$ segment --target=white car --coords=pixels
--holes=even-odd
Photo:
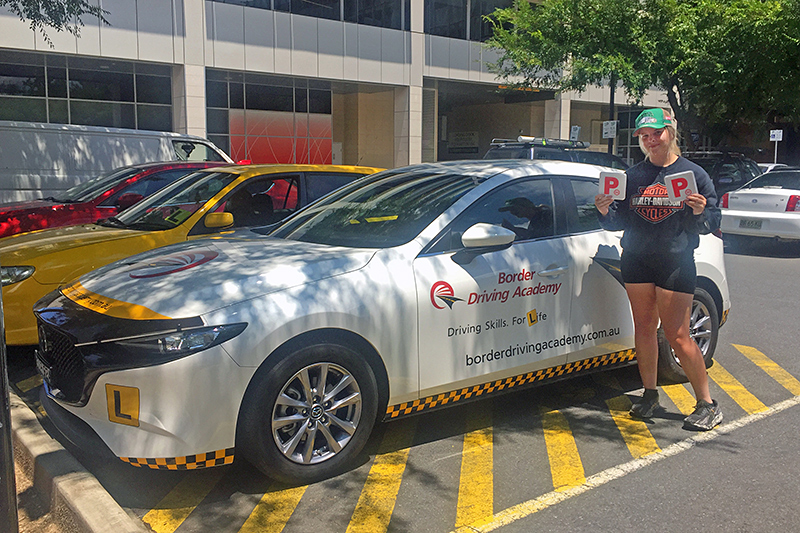
[[[764,174],[752,180],[739,189],[725,194],[719,202],[722,214],[721,229],[724,234],[778,239],[783,240],[800,240],[800,169],[777,169]]]
[[[633,326],[629,304],[619,276],[620,233],[600,230],[593,201],[602,167],[569,162],[520,160],[424,164],[378,173],[345,186],[295,214],[267,236],[265,229],[245,230],[161,248],[98,269],[40,300],[35,307],[41,333],[37,364],[45,382],[44,404],[53,422],[68,434],[99,439],[118,457],[134,465],[168,469],[196,468],[233,462],[234,451],[273,478],[302,484],[328,477],[351,465],[378,419],[392,419],[561,378],[634,363]],[[705,235],[697,252],[698,285],[692,312],[692,333],[710,365],[720,326],[730,309],[721,238]],[[684,382],[685,376],[667,343],[661,340],[661,379]],[[534,205],[539,214],[521,219],[516,204]]]

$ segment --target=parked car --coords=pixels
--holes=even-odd
[[[218,162],[178,162],[152,163],[121,167],[75,186],[56,196],[20,202],[0,204],[0,237],[36,230],[95,222],[100,219],[115,216],[120,211],[129,207],[172,182],[194,170],[227,164]]]
[[[0,202],[24,201],[47,196],[57,196],[72,187],[116,168],[140,163],[177,160],[233,162],[227,154],[208,140],[200,137],[179,133],[90,126],[9,121],[0,121]]]
[[[271,477],[294,483],[310,483],[352,466],[378,418],[389,420],[534,384],[634,363],[634,332],[629,303],[619,274],[621,233],[601,230],[593,203],[602,167],[558,161],[474,161],[415,165],[365,177],[300,210],[271,231],[257,228],[164,247],[105,266],[44,297],[35,307],[40,337],[37,365],[46,385],[44,404],[50,420],[129,463],[153,468],[184,469],[231,463],[235,457],[246,459]],[[691,317],[691,332],[710,366],[719,330],[730,308],[721,238],[705,234],[696,252],[698,280]],[[520,198],[549,209],[550,219],[537,218],[538,236],[522,235],[505,226],[531,229],[530,221],[508,208]],[[686,377],[664,337],[659,341],[660,379],[685,382]]]
[[[517,140],[503,139],[493,139],[490,148],[484,156],[484,159],[539,159],[569,161],[592,164],[625,170],[630,166],[622,159],[616,155],[605,152],[599,152],[586,150],[590,144],[582,141],[576,141],[519,136]]]
[[[756,162],[739,153],[723,151],[707,151],[703,152],[685,152],[683,156],[703,167],[712,179],[719,199],[725,193],[739,188],[762,173]]]
[[[10,236],[0,240],[0,273],[2,277],[6,337],[8,345],[32,345],[38,342],[36,325],[32,310],[33,304],[46,293],[93,269],[122,258],[160,246],[249,225],[264,225],[277,222],[300,207],[357,178],[381,170],[368,167],[320,165],[248,165],[219,167],[201,170],[184,177],[115,217],[110,217],[91,224],[66,227]]]
[[[720,201],[722,215],[721,230],[725,235],[747,236],[767,239],[800,240],[800,168],[787,167],[765,173],[749,182],[742,188],[725,194]]]

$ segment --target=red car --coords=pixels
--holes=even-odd
[[[113,216],[193,170],[228,164],[224,162],[193,161],[176,161],[170,162],[150,163],[121,167],[78,185],[53,197],[27,201],[0,204],[0,237],[41,229],[90,223]]]

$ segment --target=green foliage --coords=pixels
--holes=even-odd
[[[108,23],[104,17],[108,12],[102,9],[97,2],[93,5],[85,0],[0,0],[0,7],[4,7],[24,21],[28,21],[31,29],[40,32],[46,41],[52,45],[45,28],[49,27],[59,32],[66,31],[74,35],[78,36],[84,23],[82,17],[86,15],[97,17],[101,22]]]
[[[543,0],[541,4],[531,5],[525,0],[517,0],[512,7],[498,10],[490,17],[495,34],[486,44],[499,52],[499,60],[489,67],[509,84],[581,91],[591,84],[607,84],[613,77],[622,84],[631,103],[638,102],[649,87],[664,89],[682,127],[713,134],[719,139],[742,125],[753,128],[778,115],[800,119],[800,0]]]

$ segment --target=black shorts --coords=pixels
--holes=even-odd
[[[687,252],[677,253],[642,254],[623,251],[621,259],[621,273],[624,283],[652,283],[661,288],[672,291],[684,293],[693,294],[696,286],[696,268],[694,260],[694,250],[688,250]]]

